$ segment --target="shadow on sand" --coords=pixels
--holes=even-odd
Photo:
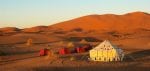
[[[150,49],[146,50],[137,51],[132,53],[130,53],[126,55],[125,56],[124,61],[126,62],[127,60],[127,62],[139,60],[140,59],[141,60],[143,58],[149,57],[150,55]],[[149,58],[148,59],[144,59],[144,60],[148,60]]]
[[[23,57],[18,58],[10,59],[12,58],[9,59],[0,61],[0,65],[2,65],[9,64],[9,63],[17,61],[22,60],[33,58],[40,57],[39,55],[31,55],[33,56]],[[23,54],[32,54],[37,53],[35,51],[34,52],[26,53]],[[21,54],[20,53],[20,55],[21,55]],[[11,56],[10,55],[10,57],[11,57]]]

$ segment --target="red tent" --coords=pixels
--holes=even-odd
[[[48,49],[41,49],[39,53],[40,56],[44,56],[47,55],[48,51]]]
[[[65,48],[63,48],[59,50],[59,54],[64,55],[65,54],[69,54],[70,53],[69,49]]]
[[[84,45],[86,46],[81,47],[85,49],[85,51],[88,51],[93,48],[92,47],[91,45]]]
[[[80,53],[85,52],[85,49],[81,47],[77,47],[79,48],[76,48],[77,53]]]

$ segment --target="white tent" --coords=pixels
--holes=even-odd
[[[122,61],[124,56],[123,51],[123,50],[111,44],[111,42],[107,40],[106,40],[91,50],[90,51],[90,59],[94,61],[102,61],[106,62],[115,61]]]

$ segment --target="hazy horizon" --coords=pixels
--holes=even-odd
[[[139,1],[135,0],[116,1],[112,0],[104,0],[106,1],[98,0],[67,0],[63,1],[57,0],[0,0],[0,28],[3,27],[14,27],[23,28],[36,26],[43,25],[51,25],[56,23],[61,22],[79,17],[87,15],[96,14],[108,14],[106,13],[113,14],[124,14],[126,13],[139,11],[144,12],[150,13],[150,8],[149,10],[150,5],[150,1],[146,0]]]

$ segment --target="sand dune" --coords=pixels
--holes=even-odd
[[[48,27],[46,26],[35,26],[37,27],[27,28],[26,28],[21,31],[25,32],[32,33],[37,33],[42,32],[48,30]]]
[[[13,27],[6,27],[4,28],[0,28],[0,32],[6,33],[10,33],[19,32],[21,30],[19,28]]]
[[[72,20],[59,23],[56,24],[49,27],[57,28],[65,30],[70,30],[78,28],[82,29],[86,31],[89,30],[104,31],[111,31],[124,32],[122,33],[127,32],[132,32],[137,30],[138,29],[145,29],[150,30],[150,15],[146,13],[142,12],[132,12],[134,13],[130,13],[122,15],[107,14],[101,15],[90,15],[78,18]]]
[[[78,18],[72,20],[59,23],[49,26],[38,26],[29,28],[21,29],[20,29],[13,27],[0,28],[0,70],[5,71],[50,71],[48,70],[57,71],[95,71],[99,70],[110,71],[134,71],[132,70],[139,71],[150,71],[149,66],[150,68],[150,61],[149,63],[150,57],[150,24],[150,15],[146,13],[140,12],[132,12],[134,13],[130,13],[122,15],[107,14],[101,15],[90,15]],[[69,58],[73,56],[78,55],[80,55],[76,57],[86,56],[85,55],[88,57],[88,52],[83,53],[79,54],[71,54],[64,58],[54,59],[56,60],[47,59],[47,57],[39,57],[39,55],[37,52],[41,49],[46,48],[50,48],[52,51],[57,52],[59,48],[61,48],[69,42],[73,42],[77,43],[84,38],[88,43],[93,45],[93,47],[100,43],[104,40],[109,40],[116,45],[124,50],[126,55],[124,61],[122,62],[102,63],[104,62],[95,62],[84,60],[80,60],[70,61]],[[27,46],[26,43],[28,39],[32,39],[33,40],[33,44],[31,46]],[[60,42],[65,42],[61,44],[60,43]]]

